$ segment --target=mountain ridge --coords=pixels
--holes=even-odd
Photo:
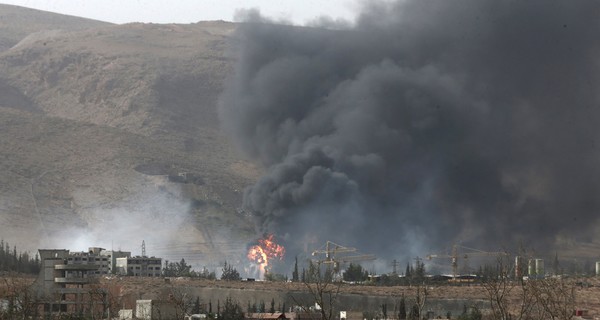
[[[12,47],[29,34],[43,30],[55,29],[74,30],[101,26],[106,25],[111,25],[111,23],[90,19],[60,14],[23,7],[14,5],[0,4],[0,52]]]
[[[0,5],[0,17],[17,16],[13,21],[39,20],[35,26],[14,23],[11,30],[0,31],[0,39],[8,39],[0,54],[0,146],[2,150],[0,183],[1,233],[5,241],[30,251],[43,247],[63,247],[74,250],[86,250],[88,246],[112,247],[116,243],[125,250],[136,251],[143,239],[152,254],[171,260],[185,258],[196,266],[212,266],[224,261],[240,261],[247,241],[254,237],[251,219],[238,209],[241,203],[241,190],[257,178],[260,170],[240,155],[220,128],[216,108],[217,100],[231,66],[231,60],[225,56],[230,36],[235,29],[235,24],[220,22],[203,22],[187,25],[164,25],[135,23],[119,25],[76,19],[29,9]],[[55,28],[64,20],[68,21],[66,28]],[[159,171],[144,171],[153,166]]]

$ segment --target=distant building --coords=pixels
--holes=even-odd
[[[129,320],[133,319],[133,310],[131,309],[120,309],[118,313],[118,319],[121,320]]]
[[[107,258],[108,264],[108,273],[111,274],[115,274],[117,273],[116,264],[116,259],[119,258],[126,258],[131,257],[131,252],[124,251],[118,250],[119,251],[110,250],[106,250],[104,249],[100,251],[100,255]]]
[[[170,301],[158,300],[136,300],[136,311],[135,313],[136,319],[152,320],[157,319],[182,319],[184,315],[179,313],[176,304]]]
[[[290,312],[260,313],[246,313],[244,317],[247,320],[316,320],[321,319],[321,315],[319,313],[309,312],[305,312]]]
[[[72,265],[93,265],[97,267],[93,270],[90,270],[84,274],[84,277],[89,277],[95,275],[109,274],[109,263],[107,257],[100,255],[100,252],[105,249],[97,247],[90,247],[87,252],[70,252],[67,257],[67,264]],[[67,271],[67,276],[71,275],[71,271]]]
[[[131,257],[131,252],[107,250],[99,247],[90,247],[87,252],[69,252],[67,259],[67,264],[90,264],[99,265],[98,269],[91,273],[97,275],[115,274],[116,259],[122,257]]]
[[[122,275],[136,276],[147,277],[158,277],[162,275],[162,259],[154,257],[145,257],[137,256],[135,257],[130,257],[116,258],[116,266],[117,274]]]
[[[274,313],[248,313],[245,315],[245,319],[250,320],[276,320],[291,319],[284,313],[280,312],[276,312]]]

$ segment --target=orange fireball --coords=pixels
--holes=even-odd
[[[267,234],[263,239],[259,239],[258,244],[251,247],[248,251],[247,258],[253,263],[258,265],[260,274],[259,277],[263,277],[266,270],[268,270],[269,264],[269,259],[276,259],[283,260],[285,253],[285,248],[281,245],[274,242],[274,236],[271,234]]]

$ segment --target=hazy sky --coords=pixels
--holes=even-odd
[[[83,1],[63,0],[1,0],[0,3],[16,5],[48,11],[95,19],[115,23],[140,22],[169,23],[188,23],[207,20],[220,20],[233,21],[236,10],[242,8],[258,8],[262,14],[271,18],[289,20],[296,24],[301,24],[324,15],[334,18],[352,19],[356,8],[356,0],[329,0],[325,1],[313,0],[184,0],[173,1],[153,0],[87,0]]]

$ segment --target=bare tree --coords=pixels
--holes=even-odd
[[[426,284],[422,284],[417,286],[416,299],[415,297],[416,304],[419,310],[419,313],[420,317],[423,317],[423,312],[429,293]]]
[[[180,288],[174,287],[176,286],[171,286],[168,297],[168,301],[174,304],[176,309],[176,316],[180,318],[188,314],[193,309],[195,302],[193,295]]]
[[[17,277],[12,277],[3,279],[6,290],[1,296],[8,301],[8,309],[3,313],[11,319],[26,319],[37,316],[37,311],[38,301],[32,288],[30,279],[26,279]],[[3,314],[0,314],[0,318],[2,318]]]
[[[530,287],[538,305],[546,314],[547,318],[559,320],[569,320],[573,318],[575,307],[576,298],[575,297],[575,288],[572,282],[564,279],[556,278],[550,278],[548,279],[540,279],[531,281]]]
[[[328,264],[326,268],[322,268],[321,264],[310,261],[309,269],[303,282],[309,293],[311,301],[310,305],[317,305],[321,320],[330,320],[334,318],[334,313],[337,302],[338,296],[340,290],[341,282],[333,282],[334,270]],[[310,312],[306,303],[299,303],[296,297],[292,296],[293,301],[300,306],[306,312]]]
[[[511,280],[509,269],[503,257],[499,256],[497,260],[497,268],[498,272],[493,276],[488,277],[483,283],[490,305],[492,319],[501,320],[520,320],[530,318],[534,310],[535,302],[535,298],[529,286],[521,279]]]
[[[575,288],[572,281],[558,278],[553,278],[531,279],[526,280],[520,279],[511,280],[508,269],[502,258],[498,258],[498,274],[485,280],[483,284],[487,294],[491,309],[491,319],[504,320],[543,319],[569,320],[572,319],[576,301],[575,296]]]

